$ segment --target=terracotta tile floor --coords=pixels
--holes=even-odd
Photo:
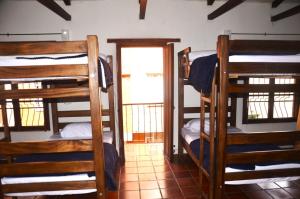
[[[164,198],[175,199],[200,199],[199,195],[198,178],[198,169],[189,157],[184,158],[171,163],[163,158],[163,144],[129,144],[125,146],[126,156],[126,161],[125,165],[121,167],[119,178],[119,192],[109,192],[107,198],[110,199],[152,199]],[[225,187],[225,199],[300,199],[300,180],[289,182],[285,181],[273,183],[265,183],[245,185],[233,185]],[[36,199],[79,199],[79,195],[75,196],[42,197],[33,197]],[[80,196],[81,199],[91,199],[96,197],[92,194],[90,195]],[[27,199],[33,199],[28,197],[24,197]]]
[[[159,198],[182,199],[200,199],[199,195],[198,178],[198,170],[196,166],[189,157],[186,157],[181,160],[176,160],[173,164],[163,158],[163,144],[129,144],[125,146],[126,160],[125,165],[121,168],[119,194],[119,199],[155,199]],[[245,185],[231,185],[226,187],[225,199],[300,199],[300,180],[296,181],[290,182],[285,181],[273,183],[264,183]]]

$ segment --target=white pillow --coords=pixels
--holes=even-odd
[[[198,133],[200,132],[200,119],[193,119],[191,120],[183,126],[186,128],[190,130],[191,132]],[[206,132],[210,131],[209,130],[210,123],[209,119],[205,119],[204,130]]]
[[[193,119],[191,120],[184,125],[184,127],[188,129],[192,132],[199,133],[200,131],[200,119]]]
[[[78,137],[92,137],[92,133],[91,124],[90,122],[77,122],[75,123],[71,123],[65,126],[60,133],[61,137],[65,138]]]

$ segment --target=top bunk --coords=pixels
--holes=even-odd
[[[87,40],[79,41],[51,42],[0,42],[0,49],[1,62],[0,71],[0,80],[1,84],[10,83],[40,81],[47,84],[68,79],[68,80],[72,79],[76,81],[86,81],[89,79],[91,84],[95,84],[98,88],[98,70],[97,66],[98,48],[97,36],[88,36]],[[74,88],[70,86],[67,88],[52,88],[44,86],[43,89],[2,90],[1,99],[34,98],[49,98],[89,96],[89,89],[84,87]],[[76,56],[76,59],[61,59],[61,57],[65,57]],[[46,61],[40,57],[51,57]]]

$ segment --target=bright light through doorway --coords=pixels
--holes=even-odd
[[[157,142],[163,140],[162,131],[163,133],[163,48],[159,47],[146,47],[140,48],[130,47],[130,48],[121,48],[122,74],[122,91],[123,113],[124,140],[128,142]]]

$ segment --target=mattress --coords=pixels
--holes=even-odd
[[[188,144],[189,144],[193,141],[200,138],[200,129],[199,131],[195,131],[188,127],[184,126],[181,130],[181,134],[182,136]],[[228,128],[228,132],[231,133],[240,133],[242,132],[241,129],[235,127],[229,126]],[[204,132],[208,135],[210,134],[209,129],[209,123],[207,121],[209,120],[205,120],[205,125]]]
[[[92,138],[87,136],[85,137],[73,137],[65,138],[60,136],[62,135],[58,134],[56,134],[51,136],[47,139],[50,140],[79,140],[90,139]],[[105,143],[112,144],[113,142],[113,136],[114,136],[112,131],[103,131],[102,137],[103,139],[103,143]]]
[[[79,174],[53,175],[48,175],[29,177],[22,177],[24,176],[16,177],[5,177],[1,178],[1,183],[4,184],[32,183],[39,182],[50,182],[73,181],[78,181],[95,180],[95,177],[93,173],[77,173]],[[73,155],[67,154],[60,154],[59,156],[56,154],[48,154],[46,155],[36,154],[28,156],[22,156],[17,158],[16,162],[23,162],[54,161],[68,161],[85,160],[89,160],[93,158],[93,153],[82,153],[78,152]],[[108,189],[113,191],[117,189],[117,183],[114,178],[114,172],[117,166],[118,157],[117,152],[114,145],[105,143],[104,145],[105,157],[105,171],[106,185]],[[19,193],[15,193],[7,194],[7,196],[28,196],[51,195],[57,195],[78,194],[82,194],[94,192],[97,190],[95,189],[85,189],[81,190],[74,190],[52,191],[33,192]],[[54,136],[50,139],[56,139]]]
[[[238,184],[248,184],[263,183],[267,183],[285,181],[291,181],[295,180],[300,179],[300,176],[290,176],[292,177],[287,177],[269,178],[255,179],[243,180],[229,181],[225,181],[225,184],[237,185]],[[265,170],[278,169],[296,168],[300,168],[300,164],[294,163],[287,163],[285,164],[280,164],[264,166],[255,166],[255,171]],[[229,167],[226,167],[225,172],[228,173],[233,172],[237,172],[246,171],[244,170],[234,169]]]
[[[300,54],[295,54],[297,55],[233,55],[229,56],[229,62],[274,62],[295,63],[299,63],[300,61]],[[216,54],[216,51],[214,50],[206,50],[202,51],[194,51],[189,53],[189,61],[191,62],[195,60],[196,58],[209,56],[210,55]]]
[[[15,56],[0,56],[0,67],[3,66],[7,67],[14,66],[35,66],[40,65],[38,66],[55,65],[78,64],[87,64],[88,62],[88,58],[86,55],[82,54],[48,54],[44,55],[37,55],[31,56],[33,55]],[[0,79],[0,81],[13,81],[17,82],[36,81],[49,80],[72,79],[85,79],[87,78],[82,76],[78,76],[76,77],[58,77],[36,78],[28,78],[16,79],[12,78],[10,79]],[[101,71],[102,77],[99,79],[102,79],[102,84],[105,89],[106,87],[106,83],[104,75],[104,67],[102,63],[100,61],[101,65],[100,68],[102,72]]]

